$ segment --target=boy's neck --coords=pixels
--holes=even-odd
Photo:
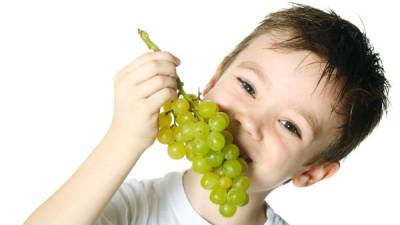
[[[249,193],[249,201],[247,205],[242,207],[238,207],[236,212],[233,217],[227,218],[221,216],[218,210],[218,206],[210,201],[209,198],[210,191],[202,188],[200,184],[201,176],[203,175],[195,173],[191,168],[185,171],[183,178],[183,184],[185,192],[191,205],[196,212],[202,217],[210,223],[214,225],[223,225],[227,224],[231,225],[242,224],[252,224],[261,225],[265,224],[266,220],[266,207],[264,199],[270,193]]]

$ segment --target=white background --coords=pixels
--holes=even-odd
[[[196,93],[198,87],[203,88],[224,56],[261,21],[266,14],[287,6],[285,1],[139,1],[84,1],[80,0],[58,1],[14,1],[0,1],[0,170],[1,176],[0,207],[0,224],[22,224],[29,214],[61,186],[86,158],[102,138],[111,122],[113,106],[113,80],[116,73],[133,59],[147,50],[137,35],[137,27],[146,30],[160,47],[177,55],[183,61],[177,70],[188,92]],[[399,192],[399,148],[400,82],[398,64],[398,39],[396,35],[399,19],[397,7],[384,1],[315,1],[301,1],[322,9],[331,8],[344,18],[354,23],[367,33],[376,50],[381,54],[387,77],[393,86],[390,93],[391,105],[388,115],[384,117],[378,128],[349,156],[335,176],[308,188],[297,188],[289,184],[273,192],[267,199],[274,209],[291,224],[299,225],[328,224],[399,224],[398,214]],[[141,179],[159,177],[169,171],[182,170],[190,165],[185,160],[175,161],[168,158],[164,146],[155,143],[141,158],[128,177]]]

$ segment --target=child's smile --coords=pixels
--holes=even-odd
[[[323,68],[318,57],[306,51],[288,51],[267,49],[272,41],[269,35],[262,35],[254,40],[250,45],[241,52],[223,74],[217,72],[213,78],[211,86],[205,92],[205,98],[215,100],[222,110],[227,112],[231,118],[229,129],[234,137],[234,142],[248,158],[249,166],[249,175],[252,180],[252,190],[267,191],[279,185],[307,169],[304,165],[313,155],[327,147],[336,138],[335,127],[337,120],[336,115],[331,113],[335,98],[333,85],[329,83],[324,89],[326,80],[322,79],[319,85],[317,86]]]

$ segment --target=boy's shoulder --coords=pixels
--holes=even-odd
[[[134,179],[127,180],[123,185],[126,190],[132,189],[132,192],[145,197],[138,197],[142,200],[136,204],[143,205],[147,205],[149,207],[150,220],[155,216],[158,222],[153,224],[182,224],[205,225],[209,225],[209,223],[196,212],[192,207],[185,193],[182,180],[183,178],[184,171],[172,171],[161,177],[140,180]]]
[[[180,191],[173,187],[178,185],[176,183],[180,175],[180,172],[170,172],[164,176],[156,178],[139,180],[135,178],[128,179],[124,181],[105,208],[96,221],[96,225],[102,225],[115,224],[128,225],[132,224],[141,225],[150,225],[163,224],[167,225],[186,224],[181,222],[180,223],[181,214],[178,214],[174,202],[178,201]]]
[[[265,202],[265,203],[267,206],[267,213],[266,211],[267,217],[267,221],[265,225],[288,225],[288,224],[279,214],[275,213],[275,212],[269,204]]]

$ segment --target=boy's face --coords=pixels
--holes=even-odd
[[[338,165],[333,166],[302,166],[314,155],[327,147],[337,136],[335,128],[338,122],[335,113],[331,113],[336,95],[332,84],[328,84],[324,89],[325,77],[316,87],[324,66],[316,55],[306,51],[286,51],[269,49],[273,40],[269,34],[264,34],[253,40],[236,58],[223,74],[217,71],[204,94],[206,99],[212,99],[220,106],[221,110],[226,112],[230,115],[231,121],[229,128],[234,137],[234,143],[251,158],[248,174],[252,180],[251,191],[269,191],[291,178],[297,186],[306,186],[331,175],[338,169]]]

